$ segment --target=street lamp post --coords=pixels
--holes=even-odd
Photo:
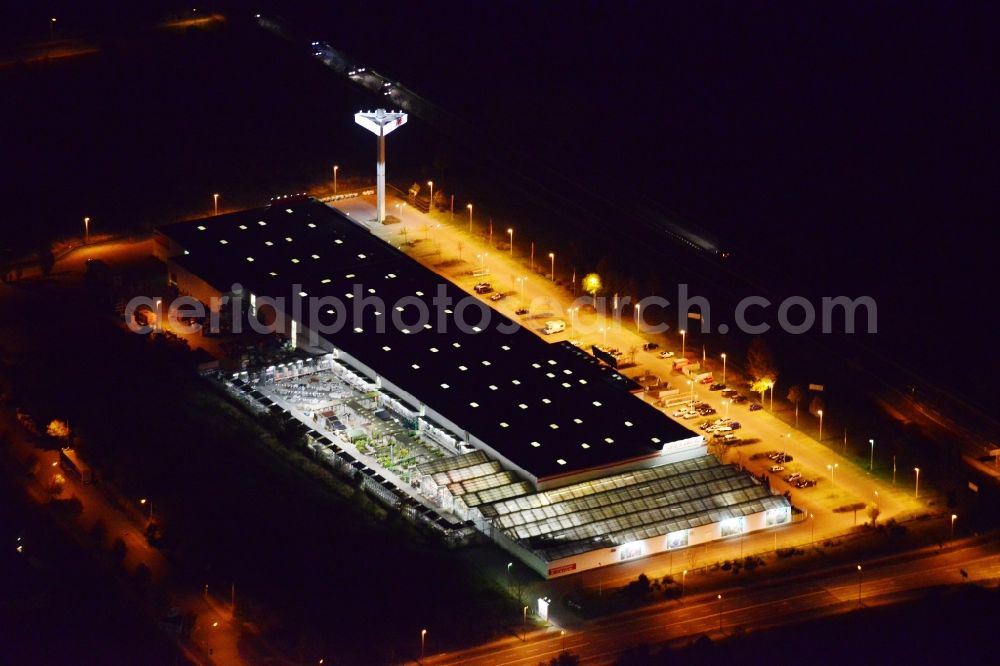
[[[89,244],[89,225],[90,217],[85,217],[84,220],[85,234],[85,238],[84,240],[85,244]]]
[[[834,483],[834,479],[835,479],[834,475],[835,471],[839,464],[833,463],[835,464],[827,464],[827,468],[830,472],[830,476],[831,484]]]
[[[819,419],[819,434],[818,441],[822,441],[823,412],[823,410],[818,410],[817,412]]]
[[[869,439],[870,447],[870,464],[869,469],[871,473],[873,470],[873,461],[874,443],[874,439]]]
[[[954,538],[954,532],[955,522],[957,518],[957,514],[951,514],[950,529],[950,539],[953,540]]]
[[[858,606],[861,607],[861,578],[862,566],[857,564],[858,580]]]
[[[722,352],[721,356],[723,363],[723,378],[722,382],[723,386],[726,386],[726,366],[727,354]]]
[[[469,230],[470,236],[472,233],[473,210],[473,205],[470,203],[466,205],[469,212]]]
[[[511,585],[511,570],[513,563],[514,562],[509,562],[507,565],[507,571],[508,589],[508,593],[510,593]]]
[[[432,180],[429,180],[427,183],[430,189],[429,203],[428,210],[428,214],[432,213],[434,201],[433,191],[434,184]]]
[[[510,240],[509,247],[509,252],[511,259],[513,256],[513,228],[508,228],[507,231]]]
[[[914,469],[916,477],[915,478],[915,498],[919,498],[919,478],[920,470],[917,466]]]
[[[427,633],[427,629],[421,629],[421,646],[420,661],[422,662],[424,658],[425,650],[425,640]]]
[[[717,598],[718,602],[719,622],[719,627],[720,633],[723,629],[722,618],[722,595],[718,593]]]
[[[337,194],[338,190],[338,174],[339,166],[334,164],[333,169],[333,179],[334,183],[333,184],[334,194]]]
[[[54,27],[57,20],[55,17],[51,17],[53,18],[50,18],[50,42],[54,41]]]
[[[725,417],[728,418],[729,416],[729,407],[731,400],[724,399],[722,402],[725,408]]]
[[[685,358],[686,338],[686,330],[682,329],[679,332],[682,338],[682,351],[681,358],[683,359]]]
[[[218,205],[219,193],[213,194],[214,211],[214,215],[218,216]]]
[[[528,607],[526,604],[523,608],[522,632],[522,640],[526,640],[527,615]]]
[[[555,256],[553,252],[550,252],[548,256],[549,256],[550,260],[550,281],[554,282],[554,260]]]
[[[811,512],[809,516],[811,524],[811,539],[810,546],[814,545],[815,541],[815,516]]]
[[[139,503],[142,505],[146,505],[148,502],[149,508],[149,520],[152,521],[154,513],[153,512],[153,504],[151,500],[147,500],[146,498],[142,498]]]
[[[565,630],[560,630],[561,644],[561,651],[565,652]]]

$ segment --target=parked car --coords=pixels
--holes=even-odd
[[[739,440],[738,436],[732,432],[724,434],[724,440],[728,443],[735,442]]]
[[[800,478],[801,478],[802,474],[798,472],[794,472],[785,476],[784,479],[789,482],[793,482]]]
[[[725,385],[720,383],[713,383],[709,388],[710,391],[719,391],[725,388]]]
[[[660,347],[659,343],[653,342],[648,342],[643,345],[643,350],[647,351],[651,351]]]
[[[506,298],[506,294],[503,292],[497,292],[490,296],[490,301],[497,302]]]
[[[480,282],[474,286],[475,293],[482,295],[493,291],[491,284],[487,282]]]
[[[738,391],[734,389],[728,388],[724,388],[721,394],[723,397],[730,398],[734,397],[738,395]]]
[[[758,411],[762,409],[762,405],[759,403],[754,403],[749,406],[749,411]]]
[[[674,356],[674,352],[670,351],[661,351],[659,354],[659,358],[663,359],[667,359],[672,357]]]
[[[515,313],[517,315],[525,315],[529,313],[529,311],[527,307],[522,307],[516,308]]]
[[[733,430],[739,429],[742,427],[740,422],[733,421],[728,424]]]
[[[681,408],[671,413],[671,416],[675,418],[679,418],[683,416],[683,415],[688,412],[686,408]]]
[[[768,468],[768,472],[776,473],[784,471],[784,467],[780,465],[773,465]]]
[[[741,404],[747,402],[748,398],[745,396],[740,395],[736,395],[732,398],[732,402],[736,404]]]

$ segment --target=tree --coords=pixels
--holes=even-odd
[[[747,371],[752,381],[754,381],[774,375],[774,365],[773,358],[769,349],[763,339],[759,336],[753,338],[749,346],[747,353]]]
[[[773,385],[773,380],[766,377],[765,378],[761,378],[754,381],[751,386],[751,391],[760,394],[761,398],[761,402],[763,402],[764,393],[770,389]]]
[[[799,404],[803,397],[803,393],[802,388],[798,385],[793,385],[789,388],[786,398],[795,406],[795,427],[798,428],[798,422]]]
[[[597,305],[596,300],[596,296],[602,287],[601,278],[597,273],[588,273],[583,280],[583,286],[585,291],[591,295],[594,301],[595,309]]]
[[[818,416],[820,411],[824,410],[824,402],[821,397],[818,395],[814,396],[810,403],[809,407],[809,411],[813,416]]]
[[[769,389],[777,379],[778,371],[771,353],[763,339],[756,336],[751,342],[747,354],[747,371],[754,385],[761,380],[769,380],[769,384],[765,390]]]
[[[69,439],[70,433],[70,428],[66,422],[57,419],[51,421],[47,427],[46,433],[50,437],[65,441]]]
[[[551,659],[547,662],[539,662],[539,666],[579,666],[580,661],[578,656],[569,652],[561,651],[558,656]]]
[[[51,274],[55,264],[55,257],[49,248],[39,252],[38,258],[39,264],[43,274],[47,276]]]

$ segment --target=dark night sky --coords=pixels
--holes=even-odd
[[[997,206],[994,117],[999,104],[993,74],[998,12],[985,5],[945,3],[844,3],[476,2],[384,3],[373,13],[369,2],[273,4],[271,9],[450,110],[474,119],[484,131],[539,157],[572,180],[625,193],[642,192],[662,211],[675,211],[775,276],[785,293],[871,295],[879,298],[881,335],[875,341],[936,380],[962,385],[974,395],[991,380],[966,350],[989,349],[996,320],[991,293],[995,213]],[[289,101],[278,79],[291,65],[262,54],[230,53],[228,62],[200,60],[188,51],[174,69],[177,78],[153,87],[124,57],[99,94],[78,83],[103,113],[51,108],[5,119],[5,139],[12,141],[8,200],[48,192],[59,181],[65,202],[91,199],[95,184],[73,176],[92,169],[120,190],[134,186],[135,172],[148,172],[155,182],[142,184],[154,201],[184,204],[211,191],[210,182],[236,187],[240,180],[264,187],[273,171],[322,178],[326,159],[279,148],[307,143],[329,130],[331,151],[358,137],[336,138],[337,124],[322,126],[319,108],[297,129],[281,115],[288,104],[309,104],[314,94],[300,92]],[[90,3],[58,7],[64,29],[124,34],[134,16],[161,15],[169,3],[131,7]],[[7,42],[46,36],[42,10],[25,6],[10,14],[0,35]],[[28,89],[28,97],[71,103],[61,81]],[[269,7],[234,2],[223,9],[235,15]],[[177,144],[172,134],[193,127],[189,144]],[[997,355],[984,350],[981,360],[997,371]],[[132,111],[143,96],[150,107]],[[258,153],[243,145],[259,140]],[[258,159],[266,149],[274,162]]]

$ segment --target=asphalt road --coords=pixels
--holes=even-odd
[[[562,635],[556,627],[530,634],[526,641],[512,637],[465,651],[430,655],[423,663],[439,666],[455,664],[486,666],[514,664],[534,664],[553,658],[563,649],[573,652],[587,665],[612,663],[623,650],[633,646],[660,644],[681,638],[706,634],[718,639],[730,634],[738,627],[744,630],[755,630],[800,622],[806,619],[853,611],[861,604],[867,607],[896,603],[915,598],[931,587],[969,583],[995,586],[1000,578],[1000,543],[993,541],[983,544],[971,544],[943,551],[932,549],[922,551],[920,557],[903,561],[887,560],[883,563],[864,564],[860,576],[854,566],[816,572],[810,576],[747,588],[722,591],[722,601],[713,593],[666,603],[588,623],[584,629]],[[969,575],[967,581],[961,575],[961,569]]]

